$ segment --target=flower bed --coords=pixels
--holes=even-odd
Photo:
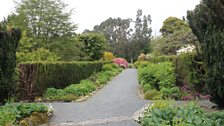
[[[51,106],[48,107],[42,104],[25,104],[18,103],[20,104],[7,104],[3,106],[0,107],[0,125],[2,126],[6,126],[27,124],[28,126],[34,124],[36,125],[46,123],[49,119],[49,117],[53,114],[53,110]]]
[[[190,103],[184,106],[177,106],[171,101],[154,101],[154,103],[149,106],[144,108],[144,110],[135,117],[135,120],[142,126],[223,126],[224,124],[224,111],[211,112],[209,113],[205,111],[197,105],[194,103]]]
[[[79,84],[72,84],[69,86],[63,89],[48,88],[46,92],[44,94],[44,100],[49,101],[64,101],[69,102],[74,101],[78,101],[82,98],[86,96],[87,96],[103,86],[104,85],[115,76],[119,73],[121,72],[121,68],[114,64],[106,64],[102,66],[102,71],[97,73],[92,74],[88,79],[82,80],[81,81]]]

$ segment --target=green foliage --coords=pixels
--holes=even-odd
[[[63,89],[48,88],[46,92],[44,93],[44,97],[48,100],[53,101],[57,101],[61,100],[66,101],[72,101],[76,100],[82,96],[85,96],[91,93],[97,89],[98,88],[105,84],[121,71],[121,68],[117,67],[116,65],[110,64],[105,64],[103,68],[108,67],[106,66],[111,66],[110,69],[104,69],[101,71],[97,73],[92,74],[89,78],[85,80],[80,80],[82,81],[78,84],[72,84]]]
[[[87,80],[83,80],[79,83],[81,84],[72,84],[64,89],[58,89],[52,88],[48,88],[44,95],[44,97],[51,101],[57,101],[61,100],[66,101],[70,101],[78,99],[81,96],[85,96],[92,92],[96,90],[96,88],[92,81]]]
[[[185,29],[190,29],[189,26],[186,21],[180,19],[175,17],[171,17],[167,18],[166,20],[164,20],[162,28],[161,27],[160,31],[164,37],[165,36],[171,34],[172,34],[177,31],[179,31]]]
[[[223,112],[217,112],[209,114],[205,113],[199,106],[193,103],[190,103],[185,106],[179,107],[175,107],[173,103],[168,101],[157,101],[151,105],[146,111],[144,116],[141,120],[140,118],[140,124],[143,126],[222,126],[224,123],[224,119],[222,115],[223,115]]]
[[[16,57],[15,55],[19,40],[20,40],[21,36],[21,31],[17,29],[11,28],[7,32],[6,22],[2,22],[4,23],[0,23],[0,91],[1,89],[0,98],[0,102],[5,101],[3,100],[12,94],[10,93],[13,93],[15,89],[15,85],[14,78],[13,78],[15,70],[16,64]]]
[[[204,63],[202,61],[201,57],[193,53],[185,53],[187,54],[182,54],[178,56],[177,55],[176,62],[176,69],[178,85],[183,85],[181,84],[188,85],[193,92],[196,92],[207,93],[207,90],[205,84],[206,76],[206,72],[207,68],[206,68]]]
[[[136,19],[131,20],[133,19],[129,18],[125,19],[118,18],[112,19],[114,18],[110,18],[105,21],[103,21],[100,25],[96,25],[94,28],[94,32],[103,33],[106,38],[109,43],[110,41],[109,49],[112,53],[118,57],[121,57],[127,59],[127,61],[131,62],[131,60],[137,61],[135,60],[137,60],[140,53],[146,53],[148,48],[147,48],[149,44],[151,37],[151,33],[152,31],[150,26],[151,24],[151,16],[149,15],[143,15],[143,13],[141,9],[137,9]],[[131,22],[134,22],[134,28],[131,27]]]
[[[86,54],[90,56],[91,60],[98,60],[103,56],[103,52],[105,52],[107,45],[107,41],[103,35],[95,33],[89,33],[85,34],[82,34],[78,36],[78,40],[84,44],[84,47],[82,49]]]
[[[224,8],[223,1],[221,0],[213,0],[215,1],[207,0],[202,0],[200,4],[196,6],[195,10],[193,11],[189,11],[187,17],[189,21],[190,27],[191,27],[193,32],[197,37],[199,40],[201,47],[203,55],[204,60],[207,67],[207,84],[209,91],[210,95],[212,96],[211,101],[212,101],[217,104],[221,107],[224,107],[224,84],[223,86],[224,78],[224,61],[223,57],[224,53],[223,47],[224,48],[223,42],[224,36],[224,31],[223,33],[224,25],[223,26],[224,18],[223,19],[224,12]]]
[[[160,97],[161,93],[158,91],[154,89],[152,91],[152,88],[148,85],[144,85],[144,90],[145,93],[144,98],[148,100],[150,100]],[[147,86],[149,86],[149,88],[145,88]]]
[[[78,83],[83,79],[89,77],[92,73],[100,71],[104,63],[105,64],[109,62],[26,62],[28,63],[23,63],[19,65],[19,69],[20,73],[19,77],[20,81],[19,88],[21,89],[20,92],[22,96],[21,97],[27,98],[32,98],[35,96],[41,96],[46,89],[50,87],[59,88],[64,88],[70,84]]]
[[[10,125],[16,125],[18,122],[19,121],[31,115],[33,111],[34,112],[43,112],[47,113],[48,109],[45,105],[39,104],[6,104],[8,105],[0,106],[0,124],[1,126]]]
[[[163,35],[155,38],[154,38],[150,44],[150,48],[151,52],[154,56],[165,55],[176,55],[177,52],[175,52],[188,44],[194,45],[196,47],[196,51],[199,51],[198,42],[197,38],[194,35],[191,30],[188,23],[186,21],[179,19],[175,17],[170,17],[165,20],[161,29],[160,30],[162,34]]]
[[[151,90],[152,89],[159,91],[161,93],[161,97],[166,99],[167,98],[174,98],[179,97],[179,89],[176,87],[175,86],[176,77],[175,76],[175,71],[172,62],[161,62],[157,64],[151,63],[148,62],[144,67],[139,67],[139,81],[141,86],[142,84],[144,92],[147,92]]]
[[[21,28],[21,30],[26,31],[26,32],[37,40],[42,40],[35,44],[37,44],[37,46],[41,47],[41,45],[51,43],[58,38],[63,37],[61,36],[71,37],[71,36],[76,28],[76,25],[71,22],[70,19],[72,13],[71,9],[68,13],[66,10],[68,5],[64,3],[60,0],[23,0],[21,1],[17,1],[16,4],[16,13],[9,16],[9,21],[15,26]]]
[[[16,53],[17,61],[17,62],[22,63],[20,62],[36,61],[46,61],[53,62],[59,60],[59,57],[54,53],[53,53],[46,49],[42,48],[38,48],[36,51],[30,52],[18,52]]]

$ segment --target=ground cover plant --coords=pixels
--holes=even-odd
[[[16,104],[12,103],[11,104],[7,104],[3,106],[0,106],[0,125],[3,126],[19,125],[21,122],[25,122],[21,120],[31,116],[34,113],[41,113],[46,115],[46,116],[44,120],[45,121],[49,120],[48,119],[48,115],[49,117],[53,111],[49,108],[46,106],[42,104],[35,104],[15,103]],[[47,122],[42,122],[45,123]]]
[[[224,111],[211,112],[207,112],[194,103],[188,103],[187,105],[179,106],[175,105],[175,102],[169,101],[162,101],[158,100],[160,101],[154,101],[154,103],[149,106],[145,111],[142,118],[141,116],[139,120],[136,120],[143,126],[223,126],[224,124]]]
[[[48,88],[44,94],[44,99],[51,101],[74,101],[80,98],[81,97],[88,95],[91,93],[104,85],[116,75],[121,72],[121,68],[115,64],[107,64],[103,65],[102,69],[100,72],[92,74],[89,78],[82,80],[81,80],[79,84],[72,84],[63,89],[49,88]]]

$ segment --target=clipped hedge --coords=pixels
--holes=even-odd
[[[36,96],[41,96],[47,88],[64,88],[70,84],[73,83],[75,84],[80,82],[83,79],[88,78],[91,74],[95,72],[99,72],[102,68],[103,64],[110,63],[108,62],[102,62],[98,61],[96,62],[53,62],[55,63],[49,62],[33,62],[21,63],[19,66],[19,91],[20,97],[27,99],[27,98],[31,99],[35,97]]]

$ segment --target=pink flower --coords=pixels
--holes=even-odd
[[[122,67],[127,68],[128,66],[128,62],[123,58],[116,58],[113,60],[115,64],[117,64]]]

